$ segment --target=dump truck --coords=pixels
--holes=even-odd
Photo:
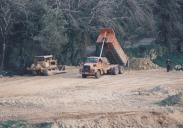
[[[43,75],[45,76],[57,74],[64,72],[65,72],[65,66],[63,65],[58,65],[58,64],[57,60],[53,58],[53,55],[45,55],[43,56],[36,56],[34,57],[34,61],[30,68],[27,68],[27,70],[31,71],[33,75]]]
[[[85,78],[88,76],[94,76],[97,78],[98,78],[102,75],[107,74],[114,74],[112,75],[122,74],[124,71],[124,67],[128,66],[129,62],[128,57],[123,50],[118,41],[113,30],[114,29],[107,28],[103,28],[105,29],[100,29],[100,33],[96,42],[97,44],[98,49],[100,49],[99,52],[100,50],[99,56],[88,57],[85,62],[81,65],[80,73],[81,73],[83,78]]]

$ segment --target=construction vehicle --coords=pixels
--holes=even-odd
[[[127,66],[128,66],[128,58],[126,54],[124,52],[116,38],[115,34],[113,30],[114,29],[107,28],[103,29],[100,29],[100,33],[97,40],[97,46],[100,50],[99,56],[97,57],[88,57],[84,63],[85,64],[81,65],[80,73],[82,74],[82,78],[86,78],[88,76],[94,76],[97,78],[98,78],[102,75],[107,74],[114,74],[112,75],[122,74],[124,71],[124,67]],[[104,56],[106,57],[103,57]]]
[[[45,76],[57,74],[61,73],[65,71],[65,66],[61,65],[58,65],[58,64],[57,60],[53,58],[53,55],[47,55],[45,56],[36,56],[34,57],[34,61],[30,68],[27,68],[28,70],[32,72],[33,75],[43,75]]]

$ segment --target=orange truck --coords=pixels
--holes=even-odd
[[[88,57],[84,63],[81,67],[80,72],[82,74],[82,78],[86,78],[88,76],[94,76],[97,78],[98,78],[102,75],[107,74],[114,74],[112,75],[122,74],[125,66],[128,66],[129,61],[127,56],[120,45],[120,44],[117,39],[113,30],[114,29],[107,28],[103,28],[105,29],[100,29],[100,33],[97,40],[97,46],[100,50],[99,56],[96,56]]]

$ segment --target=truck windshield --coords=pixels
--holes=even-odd
[[[97,63],[97,58],[87,58],[86,61],[86,63]]]

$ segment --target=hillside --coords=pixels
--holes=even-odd
[[[110,27],[114,29],[121,44],[128,52],[128,54],[134,56],[131,49],[138,48],[142,45],[147,45],[154,46],[151,48],[158,47],[158,54],[162,55],[173,52],[182,52],[183,44],[183,12],[183,0],[102,0],[66,0],[68,1],[59,0],[0,0],[0,47],[1,68],[18,69],[23,66],[24,67],[30,64],[34,55],[52,54],[56,56],[61,63],[69,65],[77,65],[85,55],[87,49],[93,48],[98,33],[98,29],[104,27]],[[143,57],[146,52],[140,49],[140,53]]]

